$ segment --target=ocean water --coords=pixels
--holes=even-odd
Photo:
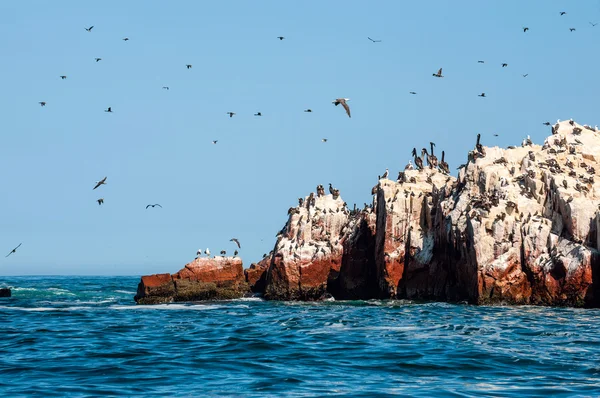
[[[600,310],[591,309],[524,307],[480,307],[440,303],[419,303],[407,301],[358,301],[309,303],[267,302],[257,299],[149,306],[136,306],[133,300],[139,277],[8,277],[0,279],[0,287],[13,286],[13,297],[0,299],[0,397],[29,396],[219,396],[252,397],[287,396],[479,396],[502,397],[542,396],[600,396]]]

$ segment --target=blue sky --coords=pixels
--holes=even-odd
[[[273,248],[276,233],[285,222],[287,209],[320,184],[334,183],[349,206],[371,201],[370,190],[387,166],[394,178],[410,159],[410,151],[436,141],[438,154],[444,149],[452,170],[464,161],[479,132],[484,145],[517,145],[528,134],[539,144],[550,132],[541,122],[572,118],[581,123],[600,124],[596,94],[600,84],[597,77],[599,26],[593,27],[588,22],[600,22],[600,1],[344,1],[239,1],[143,1],[63,2],[30,1],[0,3],[0,72],[4,78],[0,98],[0,249],[6,253],[22,242],[16,254],[0,260],[0,275],[53,274],[131,275],[178,271],[201,248],[234,251],[233,237],[240,238],[245,267]],[[352,119],[330,103],[337,97],[351,98]],[[94,182],[106,176],[108,184],[93,191]],[[160,203],[164,208],[144,209],[148,203]],[[441,66],[444,79],[431,77]],[[370,43],[367,36],[383,41]]]

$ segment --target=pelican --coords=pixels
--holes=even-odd
[[[477,134],[476,149],[482,156],[485,156],[485,149],[480,143],[480,134]]]
[[[437,168],[438,164],[438,160],[436,156],[434,154],[434,149],[435,143],[431,142],[430,143],[431,149],[431,153],[428,158],[428,162],[431,168]]]
[[[449,167],[447,162],[445,162],[445,153],[446,152],[442,151],[442,157],[440,162],[439,165],[440,170],[446,174],[450,174]]]
[[[94,190],[100,186],[101,185],[105,185],[106,183],[106,181],[107,177],[105,177],[99,181],[97,181],[95,187],[92,189]]]
[[[412,155],[414,158],[417,169],[422,170],[423,168],[423,162],[421,158],[417,156],[417,153],[416,148],[413,148]]]
[[[351,116],[350,109],[347,103],[350,99],[348,98],[338,98],[331,102],[336,106],[342,103],[342,105],[346,111],[347,114],[350,118]]]

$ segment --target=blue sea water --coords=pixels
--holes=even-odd
[[[8,277],[0,279],[0,287],[13,287],[13,298],[0,298],[0,397],[27,396],[228,396],[255,397],[278,396],[479,396],[502,397],[542,396],[600,396],[600,310],[527,307],[481,307],[440,303],[418,303],[407,301],[358,301],[309,303],[269,302],[253,299],[187,304],[136,306],[133,300],[139,277]]]

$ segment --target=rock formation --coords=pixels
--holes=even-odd
[[[429,167],[401,172],[397,182],[383,177],[373,189],[373,205],[360,210],[349,211],[339,192],[330,186],[330,194],[326,196],[323,186],[317,187],[317,192],[299,200],[299,205],[289,209],[287,222],[278,235],[274,251],[242,273],[240,259],[198,259],[175,275],[158,275],[142,278],[136,299],[140,303],[207,298],[238,297],[247,292],[263,293],[266,299],[287,300],[316,300],[331,296],[337,299],[401,298],[435,300],[464,301],[479,304],[528,304],[600,307],[599,215],[600,193],[594,179],[600,155],[600,131],[568,121],[556,124],[543,146],[535,145],[527,138],[519,147],[499,148],[476,145],[455,178]]]
[[[11,289],[9,288],[0,288],[0,297],[11,297]]]

